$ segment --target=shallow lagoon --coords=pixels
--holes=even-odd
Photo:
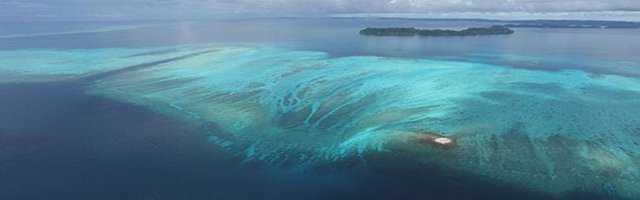
[[[339,54],[312,50],[317,47],[289,43],[273,44],[240,43],[235,44],[205,43],[154,47],[70,49],[63,50],[46,48],[2,51],[0,66],[4,82],[78,81],[83,83],[83,92],[145,107],[179,121],[186,121],[209,132],[211,144],[223,148],[247,165],[255,163],[302,174],[346,163],[350,166],[376,166],[386,162],[378,157],[409,159],[426,166],[435,166],[479,176],[485,181],[510,184],[540,193],[560,196],[577,191],[628,198],[638,197],[640,156],[640,114],[640,81],[634,74],[623,71],[638,65],[633,61],[612,61],[608,59],[587,58],[565,57],[496,54],[492,52],[460,57],[445,54],[419,57],[398,57]],[[424,140],[433,136],[448,137],[456,141],[454,146],[444,148]],[[21,63],[25,55],[41,55],[37,61]],[[546,67],[550,63],[569,67]],[[56,64],[65,61],[76,65]]]

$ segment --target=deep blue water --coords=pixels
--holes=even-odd
[[[106,72],[88,78],[34,83],[4,83],[0,85],[0,195],[4,199],[501,199],[548,199],[547,194],[487,179],[483,176],[420,163],[406,158],[383,154],[371,156],[365,165],[357,160],[342,161],[303,173],[277,168],[258,162],[249,163],[210,142],[209,135],[216,131],[215,125],[194,126],[143,107],[85,94],[90,82],[118,74]],[[538,29],[517,29],[517,34],[505,36],[465,37],[438,38],[434,37],[368,37],[357,35],[359,29],[370,26],[407,26],[460,29],[472,26],[488,26],[493,24],[473,22],[378,20],[332,20],[320,19],[298,20],[276,20],[249,20],[135,23],[98,23],[78,22],[2,24],[0,33],[8,36],[0,38],[0,51],[49,49],[76,50],[116,48],[158,48],[176,45],[214,43],[237,44],[275,44],[298,50],[325,52],[336,58],[348,56],[374,56],[415,59],[419,58],[473,62],[537,71],[551,72],[569,69],[575,69],[590,73],[639,77],[640,53],[634,49],[640,45],[640,30]],[[575,190],[561,196],[568,199],[615,199],[606,192],[590,190]],[[633,99],[632,93],[586,88],[584,93]],[[549,94],[564,93],[552,85],[542,86],[523,85]],[[496,92],[483,95],[508,101],[511,96]],[[160,63],[150,63],[136,68],[151,68]],[[154,51],[161,55],[170,51]]]

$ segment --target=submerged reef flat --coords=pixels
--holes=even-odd
[[[454,59],[467,62],[473,62],[488,63],[496,65],[504,65],[509,67],[551,71],[573,69],[590,72],[595,76],[602,74],[618,75],[630,77],[640,77],[640,72],[637,68],[639,63],[634,61],[614,60],[603,60],[587,58],[582,58],[555,56],[539,56],[506,54],[473,53],[475,54],[468,54],[463,57],[438,57],[438,59],[447,60]]]
[[[84,30],[70,31],[51,32],[39,33],[34,33],[12,34],[8,34],[0,35],[0,39],[15,38],[37,37],[40,36],[49,36],[62,35],[71,34],[92,33],[103,32],[118,31],[134,29],[144,27],[150,25],[123,25],[119,26],[108,26],[97,28]]]
[[[158,63],[150,67],[131,69],[101,77],[87,87],[88,93],[148,107],[181,120],[198,123],[212,133],[211,141],[250,162],[266,163],[272,166],[302,170],[347,160],[356,160],[365,164],[369,155],[383,153],[480,175],[496,181],[512,184],[553,195],[560,195],[576,191],[586,191],[612,196],[635,199],[640,198],[640,109],[640,79],[618,75],[594,74],[576,70],[545,71],[520,69],[470,62],[364,56],[350,57],[331,57],[321,52],[297,51],[271,46],[198,46],[197,55]],[[172,55],[191,55],[194,48],[182,46],[163,49],[137,49],[127,55],[113,52],[119,60],[133,59],[137,64],[142,57],[167,59]],[[19,73],[25,81],[46,74],[34,64],[28,64],[37,70]],[[66,52],[51,52],[56,59],[75,58]],[[94,75],[109,70],[95,68],[81,73]],[[0,76],[16,71],[0,64]],[[7,57],[21,52],[2,52]],[[125,65],[110,69],[123,69]]]
[[[142,53],[138,50],[132,49],[75,49],[70,50],[64,49],[38,49],[28,50],[0,51],[0,83],[15,82],[39,82],[73,80],[80,78],[137,65],[158,61],[163,59],[188,55],[202,51],[203,50],[196,46],[180,48],[180,51],[173,50],[179,47],[165,48],[160,48],[147,52]]]

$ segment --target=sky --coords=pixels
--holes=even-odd
[[[281,17],[396,17],[419,18],[477,18],[500,19],[546,19],[550,18],[573,19],[594,19],[640,21],[640,0],[0,0],[0,21],[46,20],[134,20],[157,19],[197,19],[220,18]]]

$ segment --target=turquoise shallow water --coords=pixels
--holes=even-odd
[[[23,38],[29,38],[47,36],[71,35],[76,34],[98,33],[103,32],[113,32],[117,31],[130,30],[147,26],[151,25],[110,25],[112,26],[91,27],[87,28],[83,28],[79,30],[67,31],[60,31],[52,32],[48,31],[42,32],[20,33],[4,34],[0,34],[0,39]]]
[[[210,125],[214,129],[211,142],[242,158],[247,163],[257,162],[301,172],[343,161],[368,162],[368,158],[383,153],[484,176],[490,179],[554,195],[576,190],[593,191],[632,199],[640,197],[640,168],[640,78],[573,70],[538,70],[466,61],[366,56],[335,57],[319,51],[301,51],[274,45],[237,45],[203,44],[131,49],[69,50],[44,49],[36,50],[4,51],[0,54],[0,77],[13,77],[5,82],[25,82],[87,79],[97,74],[174,57],[198,54],[145,68],[127,70],[96,80],[86,87],[87,93],[147,107],[180,120]],[[42,55],[28,66],[17,63],[26,55]],[[447,147],[431,141],[438,137],[449,137],[455,142]],[[535,63],[544,58],[510,56],[508,59]],[[58,65],[62,62],[85,63],[76,65]]]

